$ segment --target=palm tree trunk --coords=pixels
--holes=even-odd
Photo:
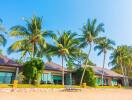
[[[36,44],[32,43],[32,58],[34,58],[34,49],[35,45]]]
[[[64,60],[62,55],[62,85],[64,85],[64,69],[63,62]]]
[[[84,68],[81,79],[80,84],[81,87],[83,80],[87,66],[87,62],[89,59],[90,51],[91,53],[92,44],[90,42],[89,47],[90,45],[89,51],[87,55],[87,56]]]
[[[129,86],[128,79],[128,74],[126,68],[127,67],[124,67],[125,73],[125,78],[126,86]]]
[[[125,76],[123,67],[122,62],[122,60],[120,64],[123,76],[123,80],[125,87],[126,85]]]
[[[70,84],[68,85],[72,85],[72,72],[70,70]]]
[[[102,77],[101,75],[102,81],[102,87],[104,84],[103,85],[104,75],[104,71],[106,58],[106,52],[104,52],[103,64],[102,73]]]

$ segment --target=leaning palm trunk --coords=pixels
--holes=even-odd
[[[102,84],[101,84],[103,87],[104,83],[103,85],[104,81],[104,72],[105,64],[106,56],[106,52],[104,52],[104,56],[103,63],[102,74],[101,79],[102,77]]]
[[[128,74],[126,68],[127,67],[124,67],[125,73],[125,78],[126,86],[129,86],[128,78]]]
[[[64,71],[63,60],[63,55],[62,57],[62,85],[64,85]]]
[[[122,61],[120,64],[123,76],[123,81],[125,86],[126,86],[125,75],[124,70],[122,65]]]
[[[91,51],[92,46],[90,42],[90,48],[88,53],[87,56],[84,68],[81,79],[80,84],[81,86],[83,81],[83,80],[87,66],[87,61],[89,60],[89,56]]]

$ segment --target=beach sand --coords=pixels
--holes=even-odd
[[[55,91],[51,92],[0,92],[0,100],[132,100],[132,89],[86,89],[79,92],[53,92]]]

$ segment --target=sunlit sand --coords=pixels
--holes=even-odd
[[[56,91],[50,92],[39,92],[41,91],[37,92],[0,92],[0,100],[132,100],[132,89],[85,89],[87,90],[83,90],[80,92],[54,92]]]

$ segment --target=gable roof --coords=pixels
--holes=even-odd
[[[60,66],[60,65],[53,62],[46,62],[45,66],[45,70],[49,70],[58,71],[62,71],[62,66]],[[65,71],[67,71],[65,67],[64,70]]]
[[[109,77],[115,77],[120,78],[124,76],[122,75],[117,73],[109,69],[105,68],[104,69],[104,76]],[[91,66],[93,69],[95,74],[98,75],[102,75],[102,70],[103,68],[102,67],[92,66]],[[85,65],[74,64],[76,67],[77,65],[77,69],[78,68],[85,66]]]
[[[123,77],[123,75],[117,73],[111,70],[104,68],[104,76],[113,77]],[[96,75],[102,75],[102,70],[103,68],[102,67],[98,67],[94,66],[93,69]]]
[[[21,65],[14,61],[1,54],[0,55],[0,65],[5,66],[18,67],[22,66]]]

